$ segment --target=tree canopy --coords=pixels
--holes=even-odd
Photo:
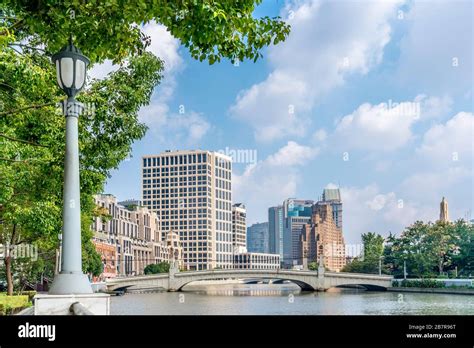
[[[397,277],[402,277],[405,263],[408,276],[423,278],[428,277],[445,276],[445,272],[449,272],[455,275],[468,277],[474,275],[474,225],[463,220],[452,222],[438,221],[434,223],[418,221],[407,227],[398,237],[391,233],[386,239],[379,235],[372,233],[363,234],[364,252],[363,258],[357,258],[347,265],[343,270],[349,272],[376,273],[378,269],[378,260],[382,260],[382,272],[391,274]]]
[[[73,34],[77,46],[94,62],[99,62],[105,59],[113,59],[115,63],[121,62],[124,58],[141,53],[149,40],[140,29],[140,24],[149,22],[153,20],[166,26],[172,35],[188,48],[192,57],[201,60],[207,59],[211,64],[224,58],[242,61],[246,59],[256,60],[262,56],[260,50],[265,46],[283,41],[289,33],[289,26],[277,18],[254,18],[253,13],[256,5],[260,4],[262,0],[180,0],[173,1],[163,0],[135,0],[79,1],[75,0],[55,1],[5,0],[3,7],[6,15],[12,17],[6,19],[8,27],[15,31],[20,40],[33,35],[43,44],[48,52],[58,51],[67,41],[69,35]]]
[[[146,274],[153,274],[164,273],[168,273],[170,268],[170,264],[166,262],[161,262],[157,264],[150,264],[145,267],[144,272]]]

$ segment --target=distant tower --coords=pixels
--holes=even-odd
[[[440,221],[448,222],[449,221],[448,204],[445,198],[444,196],[440,204]]]

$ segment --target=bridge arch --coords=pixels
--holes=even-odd
[[[284,277],[278,276],[280,277],[258,276],[252,275],[251,279],[278,279],[283,281],[286,280],[291,282],[297,285],[301,288],[302,291],[314,291],[317,289],[312,285],[310,284],[300,280],[293,279],[289,277]],[[182,291],[183,288],[191,283],[208,280],[215,280],[218,278],[214,277],[204,277],[201,279],[197,279],[189,280],[184,282],[180,282],[178,286],[173,290],[177,291]],[[237,277],[231,277],[236,279],[239,278],[248,278],[246,277],[239,277],[235,276]]]
[[[134,286],[149,288],[160,288],[172,291],[179,291],[185,286],[193,281],[206,280],[229,279],[274,279],[287,280],[292,282],[299,286],[303,290],[313,291],[316,290],[325,290],[336,287],[361,286],[369,290],[383,291],[390,287],[393,277],[367,274],[335,272],[325,272],[321,274],[317,272],[313,271],[275,270],[212,270],[208,271],[200,271],[170,272],[169,274],[151,275],[118,278],[107,280],[107,288],[110,290],[122,289]]]

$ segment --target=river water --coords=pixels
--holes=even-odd
[[[331,289],[326,292],[301,292],[298,286],[291,284],[227,284],[214,286],[188,285],[180,292],[128,293],[123,296],[111,296],[111,315],[223,315],[358,315],[438,315],[461,314],[474,315],[474,296],[438,294],[381,292],[369,292],[361,290]]]

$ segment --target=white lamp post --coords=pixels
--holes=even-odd
[[[93,292],[88,278],[82,271],[81,240],[81,222],[79,168],[78,129],[78,118],[83,108],[81,104],[76,101],[74,97],[84,87],[86,80],[86,70],[90,60],[82,54],[79,49],[74,46],[72,40],[59,52],[52,56],[52,61],[56,65],[58,85],[68,96],[64,111],[66,119],[66,145],[63,202],[63,226],[61,256],[61,268],[60,273],[56,275],[49,291],[50,294],[89,294]]]

